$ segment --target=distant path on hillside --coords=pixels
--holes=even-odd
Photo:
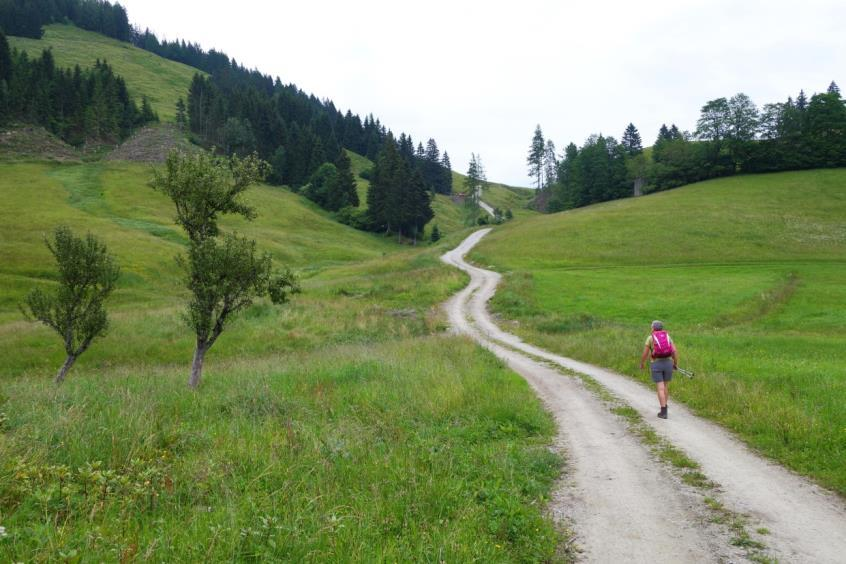
[[[481,199],[482,192],[481,188],[477,188],[477,199],[479,206],[493,218],[495,216],[494,212],[494,208],[486,203]]]
[[[747,515],[752,530],[763,527],[771,533],[762,539],[776,558],[783,562],[843,562],[846,557],[846,502],[754,453],[719,426],[699,418],[677,403],[672,405],[670,421],[656,419],[657,403],[653,391],[622,375],[539,349],[498,328],[487,311],[487,303],[494,294],[501,275],[466,263],[464,257],[491,229],[482,229],[471,234],[457,248],[443,255],[442,260],[470,274],[470,284],[445,304],[452,327],[488,348],[530,383],[557,419],[559,427],[558,444],[566,454],[568,475],[551,502],[554,517],[571,522],[586,561],[602,562],[704,562],[742,559],[718,528],[709,522],[701,498],[672,475],[627,430],[621,418],[614,415],[577,379],[564,376],[535,358],[590,376],[636,410],[655,431],[700,464],[705,475],[720,485],[717,495],[729,510]]]

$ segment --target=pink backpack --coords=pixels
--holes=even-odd
[[[654,358],[666,358],[671,357],[674,351],[674,347],[670,340],[668,333],[662,330],[663,331],[654,331],[652,334],[653,339],[652,356]]]

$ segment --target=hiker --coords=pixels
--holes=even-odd
[[[646,340],[641,359],[641,370],[645,369],[646,359],[651,355],[651,376],[656,385],[660,408],[658,418],[668,419],[667,406],[669,391],[669,383],[672,379],[673,370],[678,369],[678,358],[676,349],[669,335],[664,329],[661,321],[656,320],[651,323],[652,332]]]

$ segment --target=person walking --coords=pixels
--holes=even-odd
[[[671,338],[665,330],[662,321],[654,320],[651,325],[652,333],[647,337],[641,359],[641,370],[645,369],[646,359],[651,356],[651,377],[656,384],[660,410],[658,417],[664,419],[668,419],[668,410],[669,384],[672,379],[673,371],[678,368],[678,354]]]

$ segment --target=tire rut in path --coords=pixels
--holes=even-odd
[[[781,562],[842,562],[846,551],[846,507],[841,499],[755,454],[721,428],[695,416],[681,406],[671,405],[671,421],[656,420],[653,392],[623,376],[604,369],[547,352],[501,330],[490,318],[486,306],[500,279],[500,274],[470,265],[462,257],[491,230],[486,228],[472,233],[455,249],[445,254],[441,260],[468,273],[472,282],[445,305],[453,329],[474,338],[528,380],[555,416],[559,426],[559,443],[567,452],[570,482],[553,498],[553,515],[570,519],[587,561],[667,562],[736,560],[723,536],[704,522],[702,503],[647,454],[646,449],[627,432],[623,423],[574,379],[566,377],[527,356],[538,357],[593,378],[638,411],[659,434],[699,463],[707,476],[721,485],[721,499],[730,509],[750,516],[756,527],[766,527],[772,534],[765,541]]]

